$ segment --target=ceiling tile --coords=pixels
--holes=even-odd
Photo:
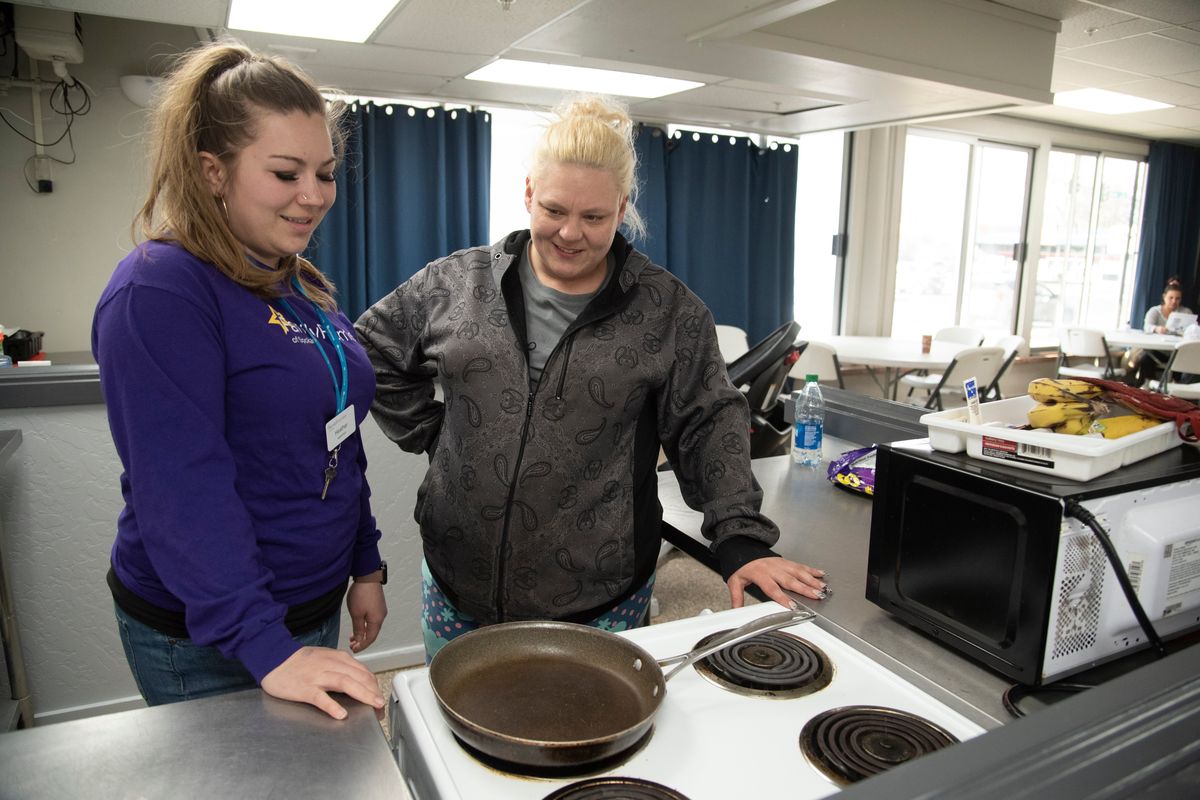
[[[1074,49],[1068,54],[1071,59],[1139,73],[1145,76],[1164,76],[1200,69],[1200,46],[1151,34],[1139,36]]]
[[[1200,70],[1188,73],[1183,73],[1171,76],[1171,80],[1186,84],[1192,86],[1200,87]]]
[[[216,28],[225,25],[230,0],[189,0],[185,2],[164,3],[159,0],[21,0],[20,4],[37,6],[103,16],[193,26],[212,27]]]
[[[998,4],[1061,21],[1090,11],[1095,8],[1079,0],[990,0]]]
[[[1181,107],[1162,109],[1140,113],[1141,117],[1153,124],[1169,125],[1182,128],[1192,128],[1200,132],[1200,109]]]
[[[715,84],[676,94],[673,98],[685,103],[693,103],[739,111],[752,111],[759,115],[766,113],[791,113],[835,104],[836,101],[807,97],[797,93],[776,93],[755,91],[726,84]]]
[[[505,11],[496,0],[407,0],[372,41],[376,44],[463,53],[482,53],[494,56],[503,53],[507,48],[557,18],[585,4],[588,0],[517,0]]]
[[[1058,56],[1054,62],[1053,82],[1063,81],[1087,86],[1103,88],[1116,83],[1124,83],[1144,77],[1138,73],[1115,69],[1111,69],[1077,61],[1070,57]]]
[[[1183,83],[1178,81],[1159,78],[1149,78],[1122,84],[1116,84],[1107,88],[1141,97],[1180,106],[1193,106],[1200,105],[1200,86]]]
[[[1200,44],[1200,29],[1184,27],[1185,26],[1175,26],[1157,31],[1158,34],[1165,37],[1195,44]]]
[[[1083,11],[1063,20],[1062,29],[1057,38],[1058,47],[1074,48],[1148,31],[1165,26],[1161,23],[1143,20],[1131,15],[1105,8],[1092,6],[1083,6]],[[1131,30],[1127,27],[1133,23],[1140,27],[1136,30]]]
[[[1185,24],[1200,21],[1200,4],[1194,0],[1103,0],[1104,4],[1112,8],[1152,19],[1177,24]]]

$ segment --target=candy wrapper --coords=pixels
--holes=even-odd
[[[827,479],[836,486],[858,494],[873,496],[875,481],[874,457],[877,447],[872,446],[845,452],[827,466]]]

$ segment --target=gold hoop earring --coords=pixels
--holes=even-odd
[[[226,219],[227,221],[229,218],[229,214],[226,202],[223,196],[218,197]]]

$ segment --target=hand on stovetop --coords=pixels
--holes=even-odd
[[[831,591],[826,583],[826,571],[780,557],[770,557],[753,560],[745,564],[732,575],[727,583],[730,593],[732,608],[738,608],[744,605],[744,589],[753,583],[768,597],[787,609],[798,610],[798,602],[788,593],[793,593],[806,599],[825,600]]]

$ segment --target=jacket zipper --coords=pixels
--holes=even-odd
[[[506,562],[505,554],[512,518],[513,502],[518,482],[519,473],[532,416],[536,391],[528,391],[525,418],[521,434],[521,440],[511,475],[505,507],[505,516],[498,556],[497,586],[495,592],[495,600],[497,611],[497,621],[505,621],[504,601],[503,596],[506,583]]]
[[[520,445],[510,477],[510,482],[505,507],[505,516],[498,557],[497,585],[495,595],[498,621],[505,621],[503,596],[506,583],[506,561],[504,554],[509,537],[514,500],[529,428],[531,422],[537,389],[528,392],[524,425],[522,429]],[[555,395],[556,399],[562,400],[569,359],[576,331],[571,331],[564,336],[565,344],[560,343],[563,351],[561,370]],[[541,385],[541,378],[538,384],[539,389]],[[544,371],[542,379],[546,378]]]

